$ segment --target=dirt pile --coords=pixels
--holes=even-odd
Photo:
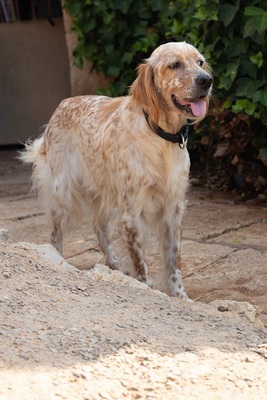
[[[189,304],[156,291],[117,271],[113,272],[103,265],[98,265],[90,271],[80,271],[71,267],[49,246],[33,246],[21,243],[11,244],[1,243],[0,248],[1,266],[0,270],[1,278],[0,309],[1,316],[0,341],[0,400],[31,399],[43,400],[60,399],[78,400],[95,399],[221,399],[265,399],[267,387],[267,346],[265,333],[254,306],[244,303],[241,308],[237,302],[221,302],[211,305],[195,302]]]

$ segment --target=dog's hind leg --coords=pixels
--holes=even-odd
[[[153,283],[148,271],[148,268],[144,258],[144,253],[141,245],[142,241],[141,229],[138,229],[138,224],[134,216],[130,214],[125,214],[123,220],[124,234],[127,242],[129,253],[133,263],[138,280],[146,284],[150,287],[152,287]]]
[[[105,212],[101,209],[101,202],[99,198],[93,200],[92,204],[94,213],[94,220],[93,224],[95,233],[96,233],[101,250],[105,256],[107,265],[113,270],[118,270],[118,260],[110,238],[109,220],[108,216],[105,216]]]
[[[58,215],[57,216],[56,212],[52,212],[51,221],[52,219],[52,232],[50,238],[50,242],[58,251],[62,256],[63,247],[62,245],[63,239],[62,224],[61,226],[62,220],[62,214]]]

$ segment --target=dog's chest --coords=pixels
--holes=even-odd
[[[153,162],[147,157],[139,162],[137,166],[131,162],[128,163],[128,180],[124,180],[125,188],[124,195],[144,213],[151,215],[156,215],[166,208],[175,206],[178,202],[183,201],[188,184],[189,169],[190,165],[188,152],[185,148],[182,153],[175,153],[168,157],[157,157],[157,162]],[[145,162],[143,165],[141,161]]]

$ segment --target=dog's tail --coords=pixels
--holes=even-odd
[[[33,141],[29,141],[25,143],[25,147],[26,151],[22,151],[19,155],[19,159],[24,162],[27,163],[35,164],[39,158],[40,156],[45,155],[45,151],[44,142],[43,136]]]
[[[43,136],[35,140],[26,142],[25,147],[25,151],[20,152],[19,159],[25,163],[33,164],[32,185],[32,190],[36,191],[38,195],[41,195],[40,190],[41,192],[41,182],[49,180],[47,175],[51,175],[48,173],[50,172],[46,162],[45,155],[46,154],[44,142],[44,138]]]
[[[86,212],[86,205],[90,202],[86,198],[84,171],[86,171],[82,157],[76,146],[70,141],[68,145],[67,142],[62,145],[52,144],[47,140],[48,126],[41,137],[25,144],[26,151],[21,152],[20,159],[26,163],[33,164],[32,181],[32,190],[37,194],[42,207],[46,214],[51,226],[55,226],[55,219],[63,231],[69,227],[75,225],[82,220]],[[67,139],[67,135],[63,136]]]
[[[20,152],[19,159],[25,163],[33,165],[31,180],[32,186],[32,192],[36,193],[41,203],[43,210],[48,214],[52,203],[52,199],[53,187],[52,189],[53,181],[51,171],[51,169],[47,162],[46,157],[46,151],[44,141],[44,136],[42,135],[41,137],[32,141],[28,141],[25,145],[25,151]]]
[[[36,191],[39,195],[40,178],[41,177],[37,178],[39,174],[36,170],[41,172],[43,169],[43,176],[45,168],[45,154],[44,141],[43,136],[33,141],[29,140],[25,145],[25,151],[20,152],[19,159],[25,163],[33,164],[32,185],[32,191]]]

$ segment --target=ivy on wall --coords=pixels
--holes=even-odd
[[[238,178],[235,183],[232,178],[242,159],[243,171],[246,158],[254,160],[257,166],[255,175],[260,174],[262,183],[252,184],[243,172],[241,190],[247,187],[258,192],[264,191],[267,186],[267,176],[266,172],[267,160],[267,44],[266,36],[267,26],[266,0],[180,0],[176,1],[156,0],[85,0],[81,2],[77,0],[65,0],[65,7],[73,19],[73,30],[78,34],[78,44],[74,53],[76,65],[82,67],[84,58],[89,59],[94,69],[112,78],[108,90],[99,92],[114,96],[126,94],[136,75],[135,69],[158,45],[170,41],[186,41],[196,46],[206,57],[213,69],[215,79],[214,102],[211,112],[211,118],[196,132],[194,142],[200,146],[202,155],[195,158],[199,162],[205,164],[207,171],[213,159],[230,162],[229,173],[233,184],[238,186]],[[240,144],[233,147],[233,141]]]

